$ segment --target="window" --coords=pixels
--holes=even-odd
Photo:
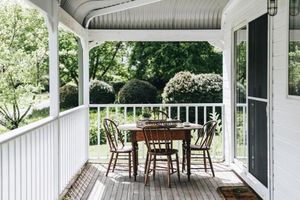
[[[289,61],[288,72],[288,95],[295,96],[300,96],[300,12],[299,14],[300,5],[299,7],[300,1],[298,0],[290,0],[290,4],[289,29],[289,52],[288,57]]]

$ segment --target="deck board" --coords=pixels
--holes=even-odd
[[[187,181],[187,176],[183,173],[181,173],[181,181],[180,183],[175,172],[175,174],[171,176],[171,188],[166,187],[166,172],[158,170],[156,173],[156,177],[154,181],[152,175],[149,178],[149,185],[144,186],[143,168],[141,164],[138,174],[137,181],[133,181],[133,178],[128,178],[128,171],[119,171],[117,167],[114,173],[110,172],[107,178],[105,175],[107,164],[93,163],[89,163],[82,172],[75,182],[69,189],[64,198],[66,200],[80,199],[87,200],[125,199],[132,200],[130,199],[161,200],[201,200],[206,199],[217,200],[221,199],[217,191],[217,187],[231,185],[245,185],[231,170],[221,163],[214,163],[216,177],[213,178],[209,170],[207,173],[202,170],[192,170],[191,181]]]

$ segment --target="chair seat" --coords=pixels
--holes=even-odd
[[[210,148],[203,146],[205,147],[198,145],[190,145],[191,150],[210,150]]]
[[[152,150],[148,152],[148,153],[156,155],[172,155],[178,153],[178,150],[176,149],[156,149],[154,150],[153,148]]]
[[[119,147],[119,148],[115,150],[111,150],[111,152],[118,153],[129,153],[133,151],[133,148],[128,146],[123,146],[125,147]]]

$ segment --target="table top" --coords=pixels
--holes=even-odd
[[[119,130],[124,131],[140,131],[143,129],[138,127],[137,127],[136,123],[133,123],[129,124],[123,124],[118,126]],[[178,127],[170,128],[172,130],[192,130],[201,129],[203,126],[199,124],[196,124],[190,123],[189,126]]]

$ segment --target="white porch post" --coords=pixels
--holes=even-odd
[[[81,45],[78,46],[80,46],[81,60],[82,61],[80,65],[79,71],[80,93],[80,98],[82,102],[78,102],[81,103],[85,106],[87,110],[85,119],[87,120],[83,123],[85,123],[86,143],[86,150],[85,154],[86,156],[86,160],[88,160],[89,139],[89,104],[90,100],[89,87],[89,48],[88,41],[87,37],[85,38],[81,38]]]
[[[79,66],[78,73],[79,82],[78,80],[79,86],[78,84],[79,89],[78,87],[79,95],[78,93],[79,97],[79,105],[83,105],[85,103],[83,102],[84,96],[84,66],[83,53],[83,49],[81,40],[78,41],[79,51],[78,53],[79,57],[78,62]]]
[[[59,114],[59,57],[58,50],[59,52],[58,37],[58,6],[55,0],[54,2],[53,0],[52,5],[51,13],[47,16],[46,20],[49,34],[49,72],[50,106],[50,116],[58,119],[53,127],[55,129],[54,132],[54,145],[53,147],[54,163],[52,163],[54,176],[53,188],[54,196],[59,197],[60,189],[60,137],[59,118],[58,120]]]

